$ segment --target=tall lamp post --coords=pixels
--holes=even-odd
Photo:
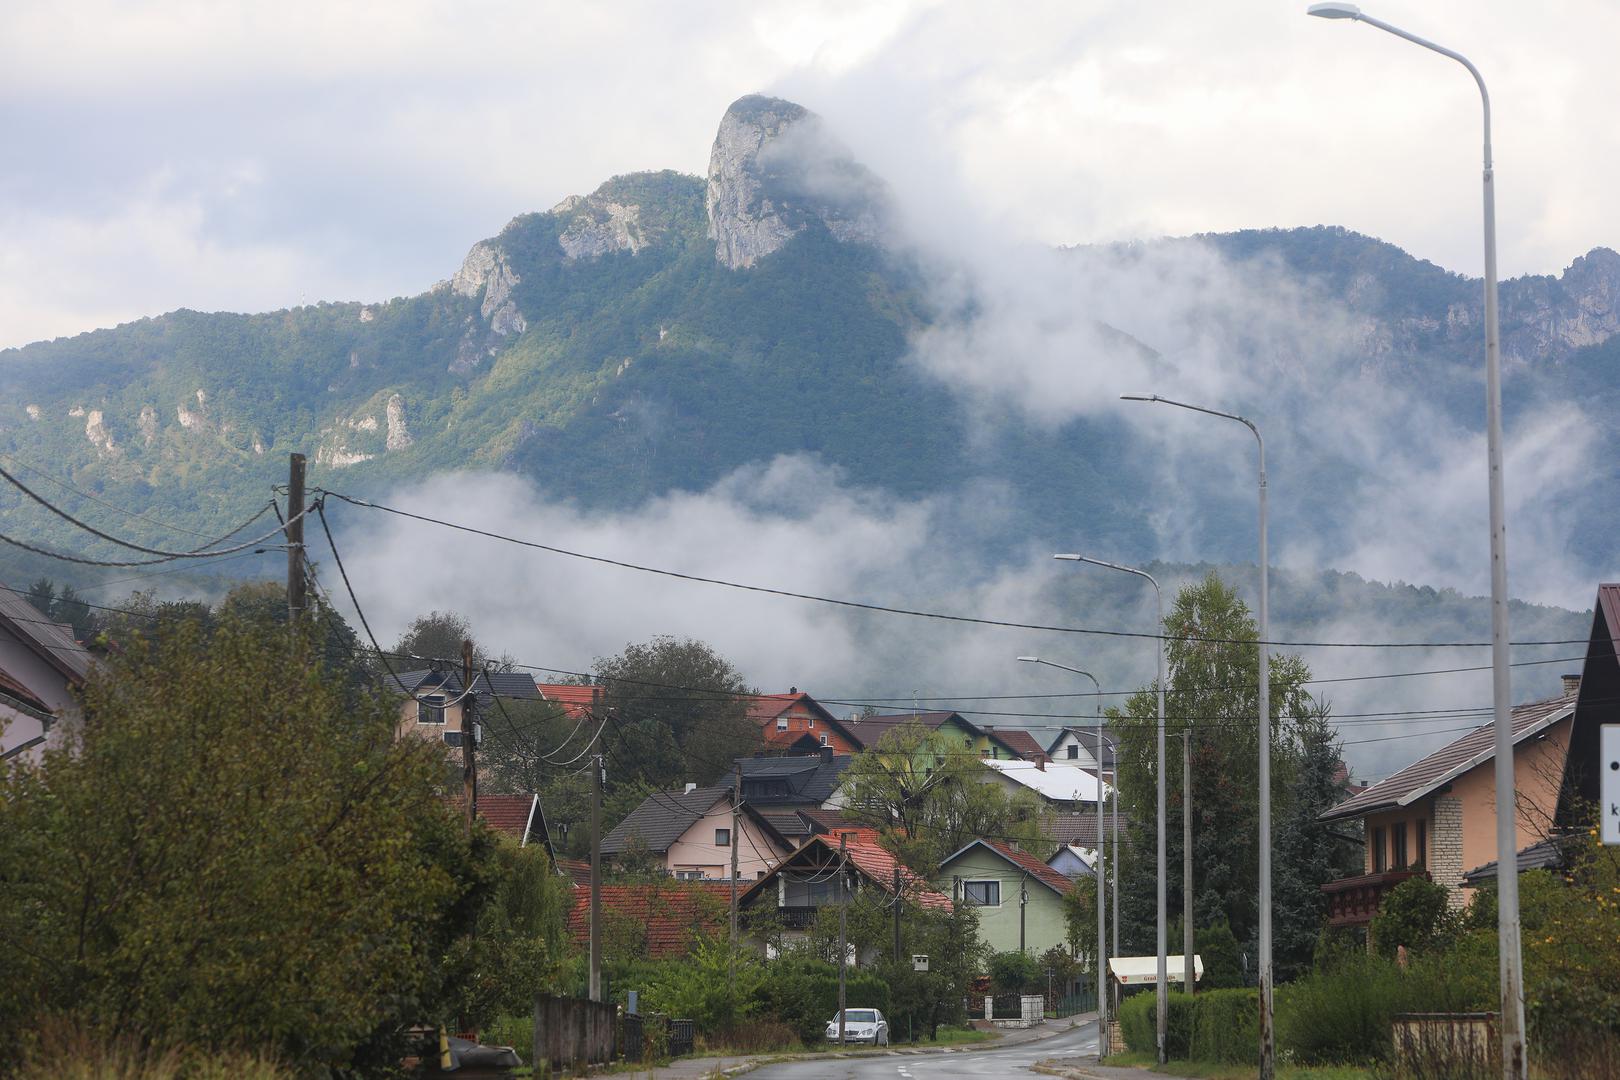
[[[1157,921],[1156,929],[1157,959],[1156,973],[1157,1019],[1157,1057],[1160,1064],[1167,1063],[1168,978],[1166,913],[1167,902],[1165,820],[1166,816],[1165,751],[1165,656],[1162,593],[1156,579],[1145,571],[1077,554],[1055,554],[1054,559],[1081,562],[1134,575],[1145,579],[1154,587],[1157,610],[1155,633],[1157,640],[1157,731],[1156,735],[1157,827]]]
[[[1096,690],[1098,729],[1097,775],[1099,783],[1098,818],[1098,842],[1095,872],[1098,914],[1097,975],[1096,980],[1099,1020],[1099,1056],[1106,1056],[1108,1043],[1108,1016],[1105,959],[1109,953],[1106,940],[1106,891],[1109,878],[1105,847],[1103,795],[1102,741],[1109,738],[1104,732],[1100,702],[1100,684],[1090,672],[1034,656],[1018,656],[1017,661],[1050,666],[1091,679]],[[1113,897],[1113,955],[1118,955],[1118,825],[1117,761],[1116,754],[1116,788],[1113,799],[1114,861],[1112,865]]]
[[[1358,20],[1460,63],[1473,78],[1481,95],[1483,122],[1483,170],[1484,298],[1488,482],[1491,560],[1492,667],[1498,867],[1514,867],[1517,850],[1510,670],[1510,649],[1505,530],[1494,181],[1489,94],[1476,66],[1463,55],[1368,15],[1351,3],[1316,3],[1307,12],[1320,18]],[[1502,1070],[1508,1080],[1523,1080],[1527,1073],[1518,879],[1515,873],[1500,873],[1497,886]]]
[[[1255,423],[1244,416],[1151,395],[1122,395],[1123,400],[1159,403],[1234,421],[1247,427],[1258,443],[1258,555],[1259,577],[1258,623],[1258,787],[1259,810],[1258,843],[1258,971],[1260,994],[1259,1027],[1260,1080],[1273,1080],[1274,1067],[1272,924],[1271,733],[1269,667],[1268,489],[1264,441]]]

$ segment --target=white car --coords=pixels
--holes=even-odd
[[[888,1046],[890,1042],[889,1026],[880,1011],[873,1009],[846,1009],[844,1014],[845,1022],[845,1039],[846,1043],[868,1042],[875,1046]],[[827,1025],[826,1036],[829,1041],[837,1043],[839,1036],[837,1015]]]

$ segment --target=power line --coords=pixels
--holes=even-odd
[[[1268,641],[1165,634],[1017,622],[911,609],[804,593],[773,587],[753,585],[650,566],[558,547],[407,511],[336,492],[321,489],[322,495],[329,495],[356,506],[382,511],[390,514],[549,553],[680,580],[867,611],[1002,628],[1139,639],[1300,648],[1488,648],[1491,642],[1366,642]],[[1562,639],[1558,640],[1513,642],[1522,646],[1543,646],[1585,643],[1587,639]]]

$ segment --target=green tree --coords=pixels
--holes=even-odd
[[[604,691],[604,706],[614,719],[603,734],[618,782],[642,782],[658,789],[689,781],[707,784],[731,770],[732,758],[750,752],[760,741],[758,727],[748,718],[746,696],[752,692],[739,671],[704,642],[660,636],[647,643],[629,645],[619,655],[596,660],[596,673]]]
[[[978,758],[959,752],[944,735],[910,722],[885,734],[876,744],[854,758],[843,775],[846,813],[880,830],[883,843],[913,869],[931,874],[942,859],[980,837],[1011,840],[1040,855],[1051,849],[1049,814],[1037,796],[1026,790],[1008,792]]]
[[[0,990],[0,1028],[13,1046],[23,1030],[55,1016],[148,1043],[269,1048],[304,1069],[391,1067],[404,1049],[403,1033],[414,1022],[448,1016],[451,1002],[443,958],[475,912],[485,871],[435,790],[439,757],[427,744],[394,741],[394,706],[332,676],[314,626],[296,636],[275,625],[229,617],[210,633],[197,621],[179,621],[155,637],[138,635],[94,671],[84,694],[84,717],[36,767],[13,761],[0,782]]]
[[[1182,730],[1191,730],[1192,785],[1196,921],[1209,925],[1225,920],[1241,942],[1253,941],[1257,928],[1256,883],[1258,875],[1258,844],[1234,839],[1258,836],[1257,778],[1259,751],[1257,712],[1258,662],[1257,629],[1248,609],[1233,589],[1212,572],[1201,581],[1181,589],[1165,619],[1167,675],[1165,709],[1168,740],[1165,774],[1167,789],[1166,854],[1170,867],[1182,860],[1182,756],[1176,743]],[[1150,685],[1110,712],[1109,725],[1119,740],[1119,793],[1131,823],[1133,839],[1121,868],[1122,931],[1132,950],[1152,950],[1156,800],[1156,693]],[[1284,820],[1298,770],[1301,725],[1326,722],[1324,713],[1306,691],[1310,670],[1297,655],[1272,653],[1270,672],[1272,791],[1274,820]],[[1182,910],[1180,874],[1172,874],[1167,891],[1170,911]]]
[[[1418,953],[1443,948],[1450,943],[1458,927],[1459,918],[1449,907],[1450,889],[1421,876],[1408,879],[1395,886],[1383,900],[1369,927],[1369,933],[1376,948],[1386,956],[1394,956],[1401,946]]]

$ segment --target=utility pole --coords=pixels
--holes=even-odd
[[[1183,936],[1184,954],[1184,990],[1190,994],[1195,993],[1194,934],[1193,920],[1192,803],[1192,789],[1190,775],[1190,728],[1183,730],[1184,755],[1183,766],[1184,793],[1183,798],[1183,844],[1184,848],[1183,885],[1184,932]]]
[[[476,815],[477,781],[476,768],[477,696],[474,691],[473,674],[473,644],[469,639],[462,642],[462,678],[463,694],[461,704],[461,740],[462,744],[465,827],[467,838],[471,839]]]
[[[298,515],[304,510],[305,490],[305,455],[293,452],[290,456],[289,478],[287,498],[286,529],[288,563],[287,574],[287,594],[290,622],[295,624],[300,620],[306,605],[304,567],[304,519]]]
[[[897,864],[893,872],[894,904],[893,929],[893,941],[894,959],[897,964],[901,961],[902,945],[902,893],[900,869]]]
[[[839,886],[839,947],[838,1012],[838,1040],[841,1048],[846,1045],[846,983],[847,949],[846,939],[847,921],[847,833],[840,833],[839,843],[840,859],[837,879]]]
[[[591,758],[590,840],[591,844],[589,926],[589,996],[592,1001],[602,1001],[601,968],[602,940],[601,909],[601,812],[602,790],[602,757],[599,753]]]
[[[1026,886],[1027,880],[1027,872],[1021,876],[1019,884],[1020,891],[1019,902],[1020,953],[1026,953],[1026,911],[1028,894]]]
[[[1106,997],[1107,945],[1106,939],[1107,869],[1105,851],[1105,812],[1102,762],[1103,744],[1100,736],[1098,742],[1098,800],[1096,805],[1098,832],[1097,852],[1094,864],[1098,920],[1094,983],[1097,1000],[1099,1039],[1099,1058],[1106,1057],[1108,1038],[1108,1005]],[[1114,853],[1117,860],[1118,855],[1117,846]]]
[[[734,786],[732,804],[730,847],[730,938],[731,954],[729,963],[731,976],[735,977],[736,954],[739,943],[738,910],[738,890],[740,827],[742,792],[741,769],[740,763],[734,763]]]

